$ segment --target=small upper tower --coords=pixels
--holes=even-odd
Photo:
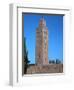
[[[46,25],[46,20],[45,22],[43,15],[41,19],[40,18],[39,26],[41,27],[45,27]]]
[[[48,30],[46,26],[46,22],[43,17],[42,17],[39,22],[39,25],[36,31],[36,64],[39,65],[45,65],[49,64],[48,57]]]

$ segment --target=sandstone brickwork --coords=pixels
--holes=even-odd
[[[39,65],[48,65],[49,64],[48,59],[48,30],[46,26],[46,22],[45,22],[44,18],[41,18],[40,23],[39,21],[39,25],[36,31],[36,57],[35,55],[36,59],[36,64]]]
[[[27,70],[27,74],[32,74],[45,73],[63,73],[63,64],[51,64],[42,66],[40,65],[41,66],[34,65],[30,65]]]

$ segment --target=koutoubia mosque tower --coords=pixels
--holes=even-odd
[[[39,25],[37,29],[36,30],[36,58],[35,56],[36,60],[36,65],[48,65],[49,64],[48,57],[48,28],[46,26],[46,22],[43,17],[42,17],[39,22]]]

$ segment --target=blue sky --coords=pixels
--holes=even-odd
[[[59,60],[63,61],[63,16],[61,15],[47,15],[41,14],[43,15],[40,14],[36,14],[30,13],[28,14],[24,14],[24,35],[26,38],[26,45],[28,52],[28,57],[30,61],[30,63],[35,63],[35,53],[36,39],[36,28],[38,27],[40,19],[43,17],[41,16],[44,16],[44,18],[46,21],[46,25],[48,29],[48,34],[49,32],[48,36],[49,34],[48,39],[48,56],[49,60],[54,60],[52,59],[56,60],[54,59],[61,59]]]

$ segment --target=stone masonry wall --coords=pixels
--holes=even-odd
[[[50,65],[43,66],[31,65],[29,66],[27,70],[27,74],[31,74],[44,73],[62,73],[63,71],[63,64],[48,64]]]

